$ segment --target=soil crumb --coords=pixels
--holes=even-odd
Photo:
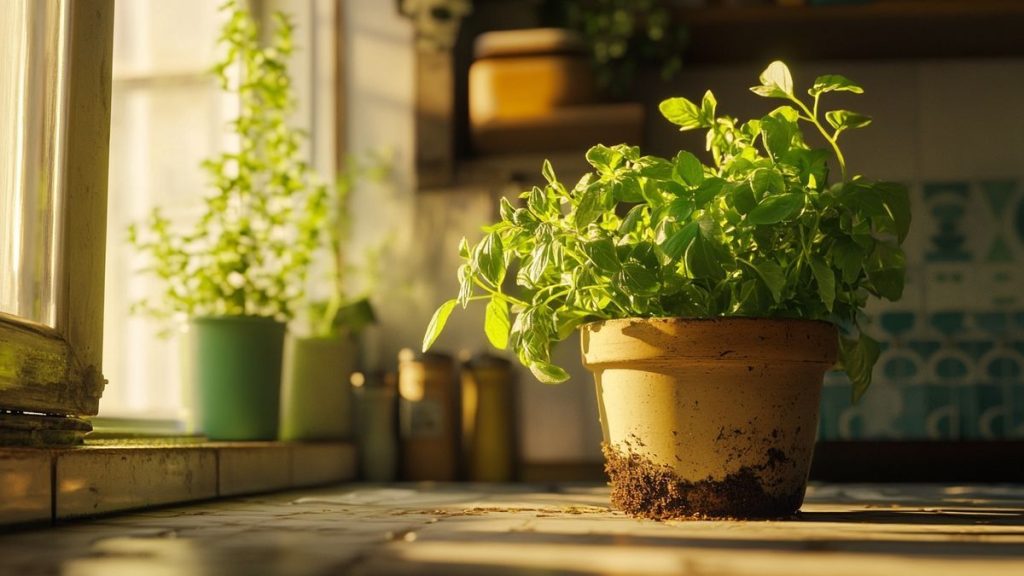
[[[800,508],[804,494],[803,490],[781,496],[773,496],[765,492],[756,476],[757,468],[745,467],[721,480],[684,481],[670,467],[656,464],[644,457],[632,452],[627,453],[604,443],[602,447],[605,457],[605,469],[611,480],[611,502],[613,507],[635,516],[655,520],[764,519],[790,517]],[[779,451],[774,451],[761,469],[783,464],[787,458]]]

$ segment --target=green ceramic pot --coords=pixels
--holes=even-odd
[[[271,318],[248,316],[228,316],[224,317],[202,317],[191,320],[191,336],[194,381],[196,382],[201,431],[211,440],[273,440],[277,438],[285,325]]]
[[[355,349],[352,339],[340,337],[313,337],[303,338],[290,336],[286,339],[282,396],[281,435],[282,440],[320,440],[349,439],[352,434],[352,391],[350,380],[355,361]]]

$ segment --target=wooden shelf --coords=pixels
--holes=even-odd
[[[779,58],[792,60],[1011,57],[1024,55],[1024,43],[1021,31],[1024,27],[1024,3],[1016,0],[890,0],[865,4],[782,7],[778,6],[726,7],[677,10],[678,21],[689,28],[691,40],[684,62],[688,65],[734,63]]]

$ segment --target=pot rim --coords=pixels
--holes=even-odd
[[[273,324],[286,325],[286,323],[271,316],[249,315],[201,315],[188,318],[188,323],[192,324],[201,323],[239,323],[262,324]]]
[[[797,318],[747,317],[704,317],[700,318],[666,317],[642,318],[638,317],[604,320],[584,324],[581,331],[582,358],[584,366],[591,370],[603,367],[648,366],[677,366],[681,363],[711,364],[715,365],[741,363],[750,366],[767,363],[784,364],[817,364],[834,365],[838,357],[838,328],[828,321]]]
[[[712,323],[763,323],[770,322],[800,324],[800,323],[825,325],[837,327],[835,323],[826,320],[794,317],[744,316],[705,316],[701,317],[673,316],[654,316],[648,317],[632,316],[591,321],[580,325],[582,329],[592,330],[599,325],[631,324],[638,322],[669,322],[685,324]]]

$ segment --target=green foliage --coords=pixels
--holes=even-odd
[[[329,189],[318,181],[298,150],[304,135],[286,122],[295,105],[286,61],[293,49],[293,25],[283,13],[273,15],[275,27],[270,45],[260,46],[258,29],[249,12],[231,0],[222,7],[229,14],[218,41],[224,56],[213,68],[222,90],[238,99],[239,113],[229,126],[238,139],[238,150],[219,154],[202,163],[215,190],[204,199],[205,211],[191,230],[179,230],[156,208],[145,222],[129,227],[129,242],[150,260],[144,271],[161,281],[164,287],[159,297],[138,303],[134,308],[163,319],[180,313],[191,317],[203,315],[255,315],[291,319],[296,302],[303,297],[307,272],[329,216]]]
[[[322,302],[313,302],[310,306],[314,316],[313,327],[314,335],[323,336],[345,332],[355,334],[377,320],[368,296],[371,287],[367,287],[362,296],[353,297],[349,295],[348,278],[359,270],[347,263],[346,257],[350,250],[351,230],[351,219],[350,202],[352,191],[362,181],[383,181],[391,176],[390,158],[380,155],[362,159],[350,158],[345,169],[338,174],[327,198],[328,207],[324,225],[327,246],[331,256],[331,289],[328,299]]]
[[[797,97],[789,68],[776,61],[765,70],[754,93],[786,102],[762,118],[744,121],[716,114],[713,94],[706,94],[700,106],[678,97],[661,103],[662,114],[685,130],[706,127],[712,163],[704,164],[685,150],[672,159],[643,155],[638,148],[625,145],[593,147],[586,156],[593,169],[571,188],[560,183],[549,163],[543,167],[546,185],[524,193],[522,208],[503,200],[500,221],[486,228],[486,236],[474,247],[463,241],[460,298],[446,302],[432,320],[423,348],[431,346],[455,306],[475,300],[489,301],[486,332],[494,345],[507,344],[542,381],[562,381],[568,375],[550,364],[550,347],[588,321],[628,317],[789,317],[827,320],[841,327],[840,355],[859,398],[869,384],[879,345],[859,331],[859,319],[870,295],[896,301],[902,294],[905,269],[901,244],[911,224],[907,191],[902,185],[846,177],[846,164],[836,141],[843,131],[866,125],[864,115],[827,112],[824,117],[840,119],[827,130],[818,112],[821,95],[836,91],[859,93],[863,90],[842,76],[820,76],[810,90],[810,104]],[[809,147],[800,126],[814,127],[833,151],[842,177],[830,183],[827,152]],[[510,310],[511,323],[500,310]]]
[[[546,9],[554,24],[577,30],[589,43],[598,88],[614,97],[624,96],[632,86],[636,73],[645,65],[659,66],[662,79],[672,79],[682,68],[682,54],[688,39],[688,29],[673,22],[670,0],[548,0]]]

